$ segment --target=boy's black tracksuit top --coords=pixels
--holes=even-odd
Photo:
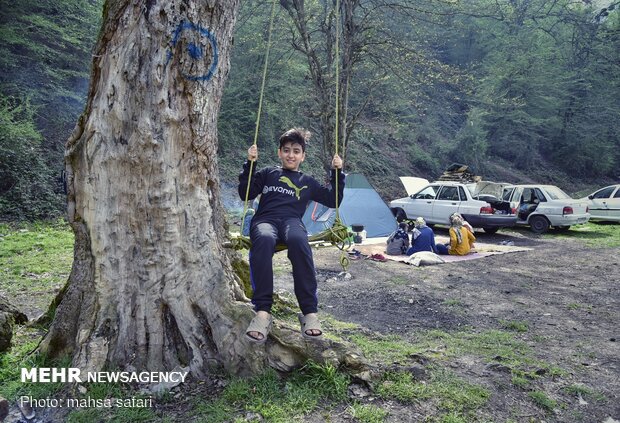
[[[332,170],[330,179],[331,187],[325,187],[320,184],[312,177],[301,172],[288,170],[278,167],[263,168],[257,172],[253,166],[253,174],[249,194],[249,201],[262,194],[257,212],[253,220],[258,220],[264,216],[272,219],[297,217],[301,220],[309,202],[313,200],[332,208],[335,208],[335,174],[336,170]],[[245,199],[250,162],[246,160],[242,172],[239,176],[239,194],[241,199]],[[345,182],[345,175],[341,171],[338,178],[339,190],[339,204],[342,200]]]

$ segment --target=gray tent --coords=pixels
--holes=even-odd
[[[367,237],[378,237],[387,236],[397,229],[397,223],[389,208],[364,176],[360,174],[347,174],[345,181],[344,197],[339,209],[340,217],[343,223],[349,227],[354,224],[362,224],[367,232]],[[303,217],[303,221],[310,236],[318,233],[331,226],[335,218],[335,210],[311,201]]]

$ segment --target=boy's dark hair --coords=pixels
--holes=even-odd
[[[302,151],[305,152],[306,142],[310,139],[311,133],[303,128],[294,128],[287,131],[280,136],[279,141],[279,148],[281,149],[285,144],[289,142],[293,144],[298,144],[302,147]]]
[[[408,231],[408,224],[406,222],[402,222],[400,223],[399,224],[399,228],[405,231]]]

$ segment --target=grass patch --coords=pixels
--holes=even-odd
[[[0,396],[7,398],[15,398],[22,395],[28,395],[38,398],[52,397],[56,393],[66,385],[60,382],[54,383],[21,383],[21,368],[44,367],[68,367],[70,363],[70,359],[50,360],[45,356],[37,354],[29,354],[35,349],[38,344],[41,334],[38,330],[24,327],[18,327],[14,334],[13,347],[8,351],[0,355],[0,378],[3,382],[0,385]]]
[[[258,414],[265,420],[275,422],[288,422],[309,413],[314,410],[320,405],[324,407],[326,402],[344,402],[347,398],[347,389],[350,381],[348,375],[339,372],[333,365],[320,365],[309,361],[303,368],[296,371],[286,380],[280,379],[274,370],[270,370],[259,376],[249,379],[232,379],[218,399],[210,402],[200,402],[195,406],[193,414],[198,420],[211,422],[232,421],[240,414],[250,412]]]
[[[409,279],[402,276],[393,276],[387,281],[390,283],[397,285],[406,285],[411,283],[411,281]]]
[[[547,396],[547,394],[541,391],[531,391],[528,395],[536,405],[547,412],[551,412],[557,406],[557,402]]]
[[[606,397],[602,394],[584,385],[580,384],[572,384],[562,389],[568,394],[576,397],[580,396],[583,398],[585,398],[600,402],[605,401]]]
[[[566,238],[579,240],[584,242],[586,245],[594,247],[620,247],[620,225],[618,224],[599,222],[588,222],[588,223],[571,227],[570,231],[557,233],[552,231],[544,235],[559,238]]]
[[[102,410],[94,408],[89,409],[79,410],[72,411],[67,417],[66,420],[67,423],[90,423],[95,422],[104,421],[106,413]]]
[[[372,405],[364,405],[356,403],[349,407],[349,414],[359,422],[362,423],[380,423],[385,422],[389,413],[385,410],[379,407]]]
[[[415,354],[419,354],[427,350],[427,345],[415,345],[410,343],[395,335],[389,335],[384,337],[378,336],[371,337],[360,334],[353,334],[348,338],[361,349],[367,359],[378,362],[396,363],[410,360],[411,355]]]
[[[438,330],[433,330],[417,334],[417,339],[415,343],[409,342],[396,335],[382,336],[376,334],[371,337],[363,334],[356,333],[346,337],[361,349],[367,359],[372,362],[385,363],[409,363],[413,356],[422,356],[439,360],[446,360],[467,355],[479,356],[490,362],[499,362],[511,368],[514,375],[534,379],[544,376],[554,377],[563,375],[564,371],[555,365],[536,359],[534,351],[523,341],[516,338],[514,332],[495,330],[489,330],[481,332],[469,331],[463,331],[451,333]]]
[[[447,299],[443,301],[443,305],[450,306],[462,306],[464,305],[462,301],[458,299]]]
[[[483,387],[469,383],[448,370],[441,368],[435,368],[431,373],[430,382],[418,382],[414,380],[411,374],[400,372],[387,372],[381,382],[376,389],[378,395],[386,399],[395,399],[402,402],[413,402],[417,400],[427,400],[431,399],[437,402],[439,408],[450,413],[461,413],[477,409],[485,405],[490,395],[489,391]]]
[[[457,412],[453,412],[442,416],[441,417],[438,421],[441,423],[467,423],[471,421],[469,418]]]
[[[504,329],[516,332],[527,332],[529,327],[527,322],[519,321],[514,321],[500,320],[500,324]]]
[[[528,379],[522,376],[518,375],[513,375],[511,379],[511,383],[521,389],[526,389],[529,387],[530,383],[530,379]]]
[[[0,225],[0,291],[7,293],[10,298],[27,293],[31,303],[41,310],[46,309],[54,293],[52,288],[64,286],[70,272],[73,256],[74,235],[67,223],[60,222],[35,224],[19,227],[11,227],[5,224]]]

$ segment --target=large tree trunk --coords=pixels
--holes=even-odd
[[[74,366],[87,370],[99,370],[106,366],[155,371],[188,365],[195,374],[207,373],[212,366],[222,366],[236,373],[254,372],[268,365],[287,371],[309,358],[341,360],[345,353],[336,352],[328,342],[307,350],[297,329],[280,323],[265,346],[257,349],[242,338],[252,312],[235,279],[223,244],[226,233],[218,181],[216,121],[225,80],[228,72],[232,33],[239,4],[238,0],[216,1],[148,1],[109,0],[104,7],[104,21],[94,58],[91,85],[86,109],[66,147],[69,219],[76,236],[74,265],[50,330],[39,348],[51,356],[72,355]]]

